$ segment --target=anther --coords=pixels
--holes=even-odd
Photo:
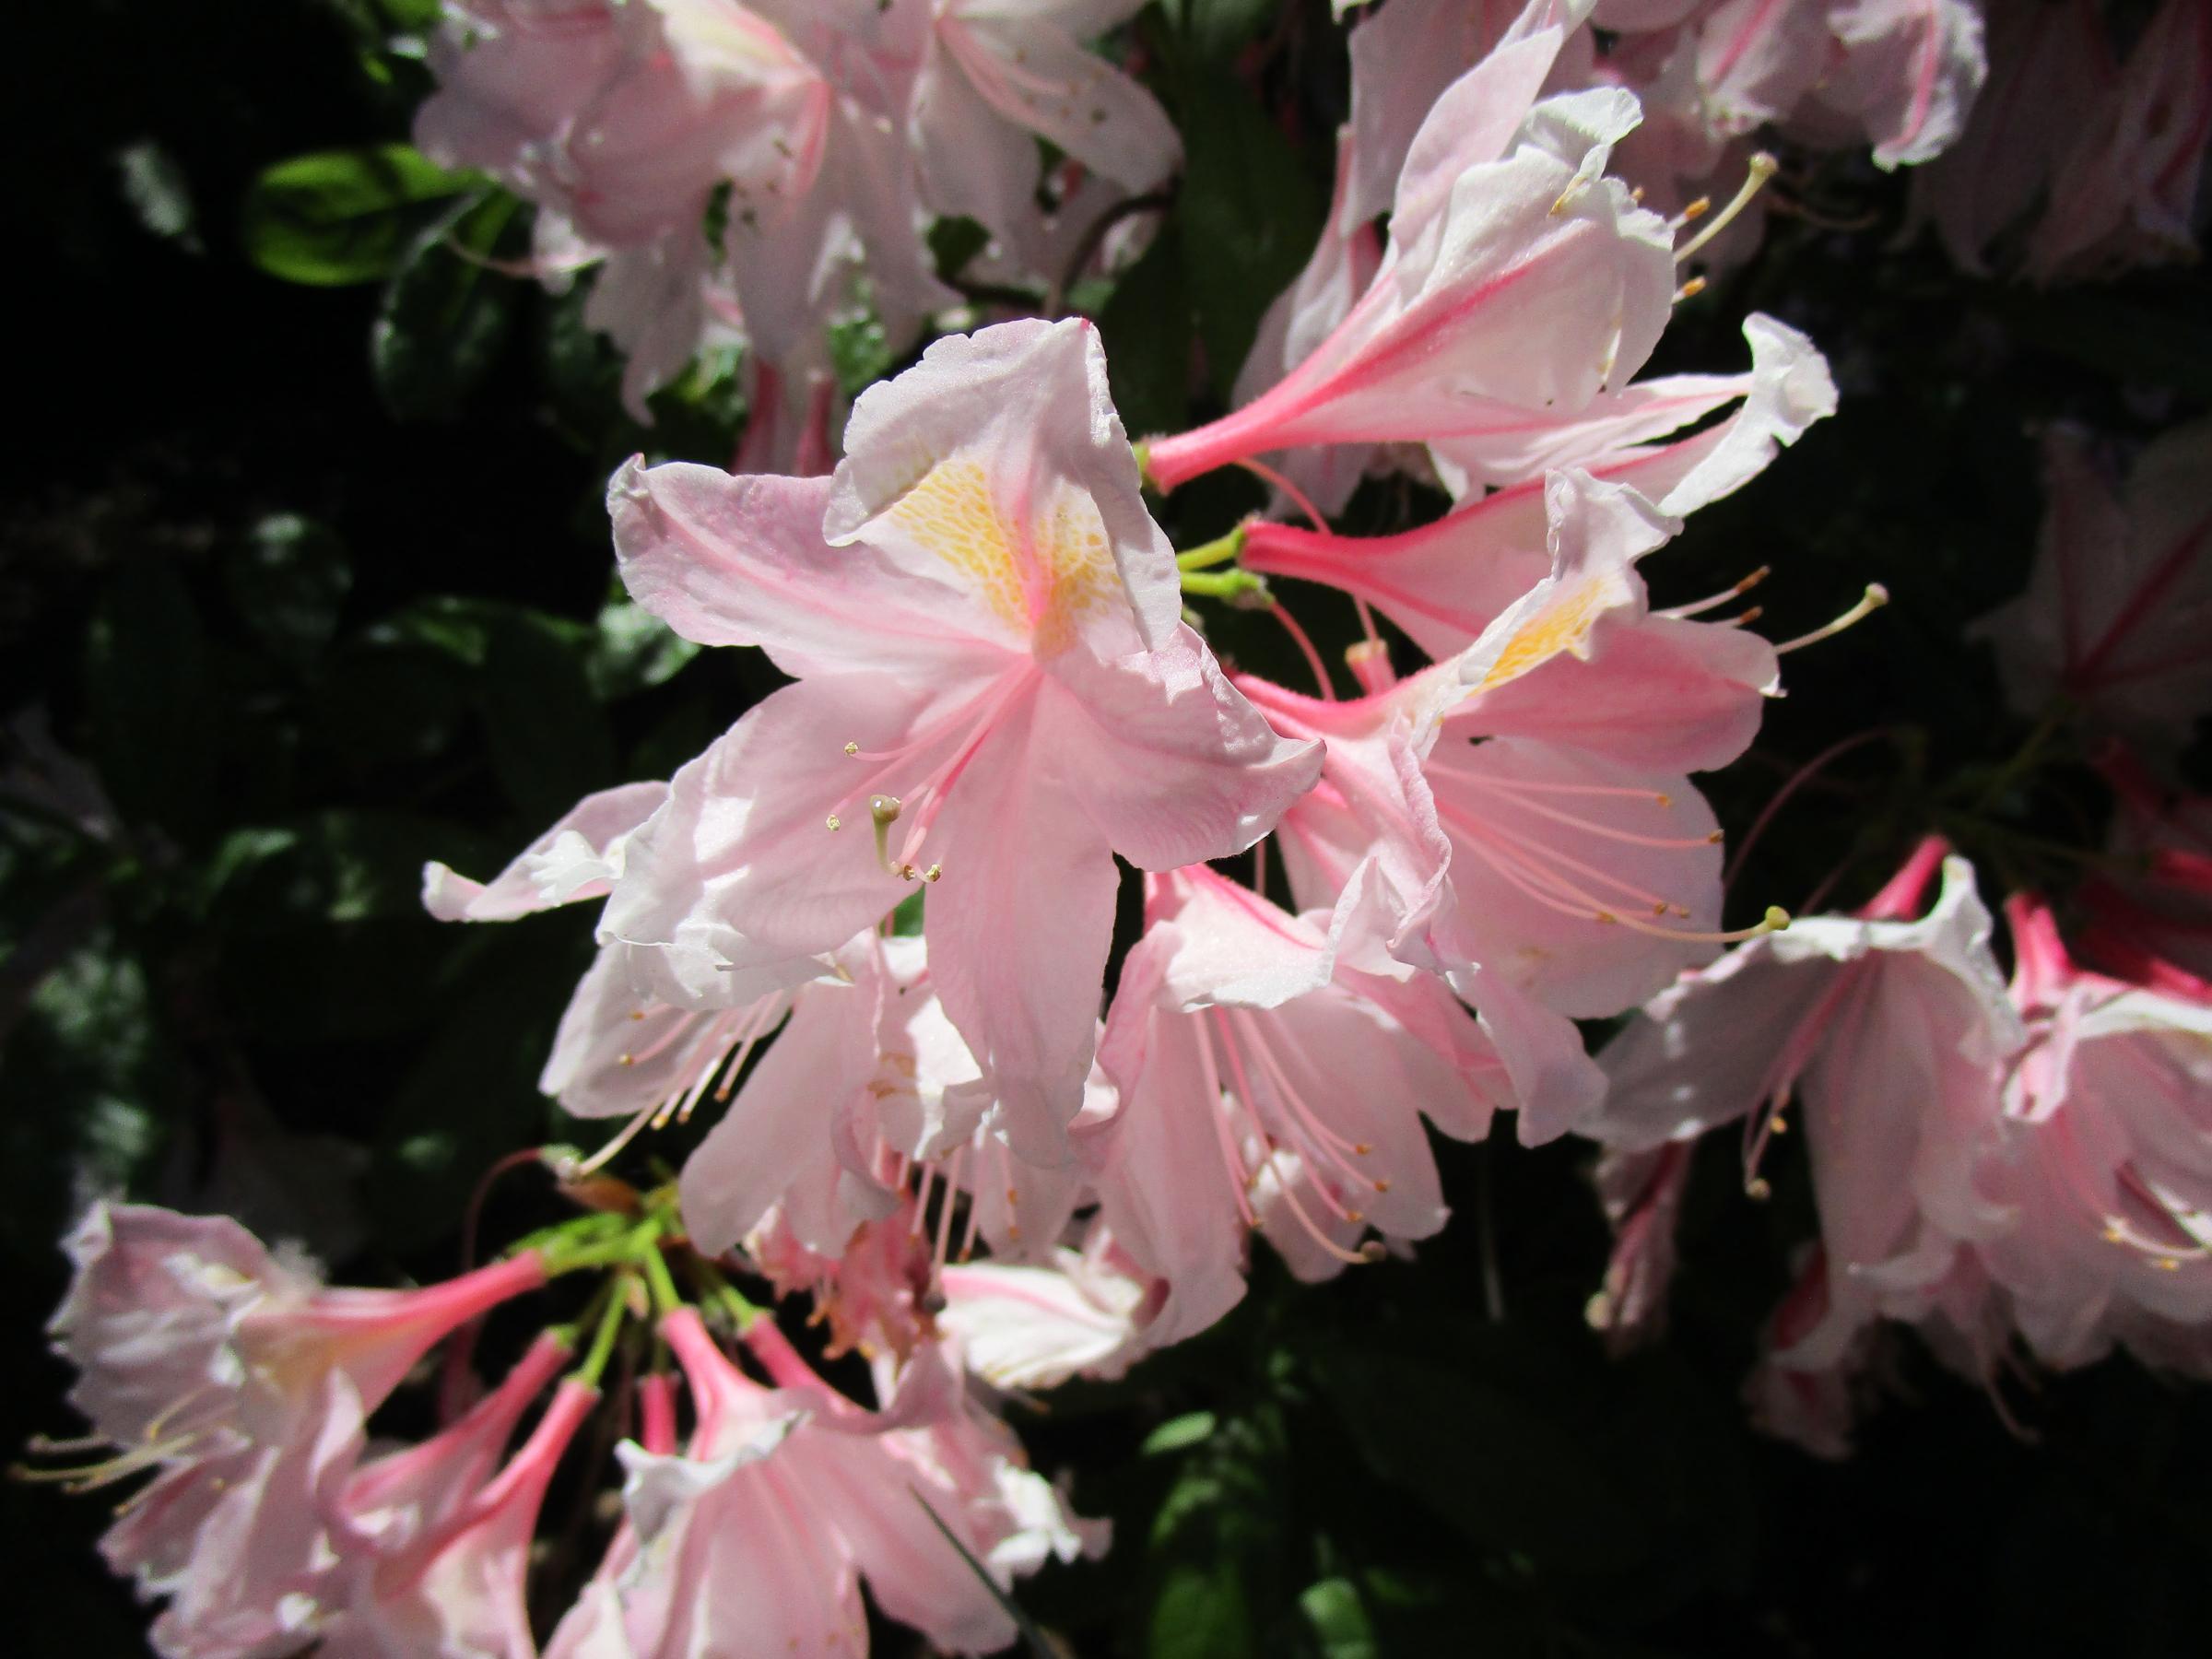
[[[1746,1195],[1755,1201],[1763,1202],[1770,1198],[1771,1194],[1771,1185],[1764,1177],[1754,1176],[1745,1183]]]
[[[1733,221],[1773,176],[1778,165],[1773,157],[1762,151],[1753,154],[1748,162],[1746,180],[1735,196],[1688,242],[1675,251],[1674,258],[1677,265],[1692,257]]]
[[[1355,1143],[1352,1149],[1357,1156],[1368,1156],[1372,1149],[1371,1143],[1359,1142]]]
[[[1379,1263],[1386,1259],[1387,1250],[1380,1241],[1369,1240],[1359,1248],[1358,1254],[1362,1262],[1371,1265]]]
[[[859,746],[854,741],[848,741],[843,747],[843,753],[849,757],[857,757],[860,753]]]
[[[1671,228],[1677,231],[1711,210],[1712,206],[1711,197],[1702,195],[1686,205],[1671,223]]]
[[[1768,1127],[1771,1134],[1777,1135],[1785,1135],[1788,1131],[1788,1125],[1784,1116],[1778,1112],[1770,1117]]]
[[[1372,1184],[1376,1193],[1385,1194],[1391,1191],[1392,1182],[1389,1178],[1381,1178],[1374,1181]]]
[[[629,1017],[632,1021],[641,1022],[647,1017],[644,1009],[641,1008],[631,1011]]]
[[[833,832],[838,830],[842,827],[839,815],[832,813],[826,818],[826,823],[828,830]]]
[[[1693,298],[1705,291],[1709,285],[1707,278],[1702,276],[1695,276],[1685,282],[1673,293],[1673,302],[1677,304]]]
[[[1888,593],[1881,583],[1868,583],[1860,601],[1844,613],[1827,624],[1797,638],[1775,646],[1776,654],[1787,653],[1824,641],[1856,624],[1889,602]]]
[[[942,875],[942,869],[941,865],[933,863],[922,876],[922,879],[926,882],[934,883],[939,880]]]

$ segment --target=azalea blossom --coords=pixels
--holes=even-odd
[[[2167,1359],[2181,1348],[2172,1336],[2212,1319],[2212,1006],[2090,974],[2074,965],[2049,909],[2030,895],[2016,895],[2006,903],[2017,962],[2011,991],[2035,1039],[2006,1083],[2005,1112],[2023,1131],[2010,1141],[2000,1190],[2018,1224],[1983,1248],[1992,1275],[2009,1291],[2020,1332],[2040,1358],[2061,1368],[2088,1363],[2119,1341]]]
[[[1077,1375],[1106,1380],[1117,1378],[1149,1348],[1145,1327],[1164,1302],[1170,1287],[1140,1270],[1100,1221],[1088,1228],[1081,1248],[1057,1247],[1041,1263],[984,1262],[947,1266],[939,1276],[945,1304],[936,1326],[958,1344],[962,1360],[973,1372],[998,1388],[1018,1390],[1048,1389]]]
[[[1831,1372],[1876,1316],[1920,1323],[1944,1300],[1964,1249],[2003,1234],[2012,1218],[1988,1188],[1986,1171],[2002,1140],[1999,1091],[2006,1065],[2025,1040],[1990,951],[1991,919],[1975,893],[1971,867],[1931,840],[1858,916],[1797,919],[1787,931],[1752,941],[1658,995],[1598,1057],[1609,1082],[1604,1107],[1588,1132],[1605,1145],[1629,1152],[1653,1149],[1728,1122],[1745,1121],[1745,1179],[1758,1191],[1757,1166],[1772,1140],[1800,1121],[1805,1131],[1821,1222],[1820,1281],[1804,1292],[1815,1309],[1777,1327],[1773,1361],[1802,1374]],[[1935,904],[1916,921],[1925,888],[1941,869]]]
[[[2040,206],[2052,176],[2109,98],[2117,71],[2097,0],[2053,0],[2050,4],[1996,6],[1989,19],[1989,77],[1961,135],[1944,154],[1914,174],[1913,214],[1931,219],[1952,258],[1968,272],[1983,273],[1993,250],[2009,231],[2017,241],[2026,219]]]
[[[144,1206],[96,1204],[66,1242],[76,1277],[51,1327],[57,1350],[80,1371],[71,1398],[117,1455],[83,1473],[91,1485],[157,1470],[100,1544],[110,1565],[135,1577],[143,1594],[170,1599],[151,1634],[164,1659],[218,1659],[289,1653],[312,1638],[336,1594],[345,1494],[363,1449],[363,1423],[427,1350],[458,1326],[544,1279],[542,1262],[527,1252],[441,1285],[409,1292],[325,1288],[304,1265],[280,1261],[235,1222]]]
[[[626,1516],[612,1536],[596,1570],[546,1643],[543,1659],[636,1659],[626,1631],[620,1587],[638,1559],[639,1542],[636,1531]],[[638,1425],[636,1442],[647,1453],[667,1457],[678,1450],[676,1377],[656,1371],[637,1381]]]
[[[972,218],[1009,244],[1034,243],[1030,222],[1038,219],[1039,138],[1052,145],[1094,176],[1133,195],[1158,188],[1180,165],[1182,141],[1152,94],[1080,44],[1125,22],[1142,0],[1055,0],[1008,6],[996,0],[933,0],[934,23],[913,98],[912,120],[924,193],[935,212]]]
[[[1277,834],[1294,891],[1307,907],[1335,905],[1364,871],[1362,924],[1395,959],[1446,973],[1494,1022],[1544,1049],[1573,1046],[1564,1017],[1604,1017],[1634,1005],[1719,945],[1720,830],[1684,771],[1725,764],[1750,740],[1775,675],[1771,648],[1735,630],[1649,615],[1633,563],[1675,527],[1632,489],[1566,472],[1547,481],[1553,554],[1551,572],[1504,609],[1464,652],[1406,681],[1351,703],[1327,703],[1249,681],[1245,687],[1282,731],[1324,735],[1329,747],[1321,785],[1287,813]],[[1524,1135],[1541,1139],[1562,1124],[1540,1099],[1522,1120]]]
[[[2122,979],[2168,993],[2212,1002],[2212,798],[2176,794],[2161,786],[2140,762],[2115,746],[2100,757],[2100,769],[2119,799],[2109,850],[2115,861],[2084,884],[2077,897],[2088,915],[2077,943],[2086,959]]]
[[[1347,315],[1307,358],[1259,398],[1209,426],[1147,445],[1147,475],[1165,489],[1210,469],[1273,450],[1319,443],[1436,441],[1497,422],[1500,404],[1524,411],[1578,412],[1606,389],[1625,384],[1648,356],[1668,317],[1675,284],[1671,232],[1664,220],[1633,206],[1626,187],[1603,175],[1610,147],[1637,124],[1635,99],[1614,88],[1538,99],[1564,37],[1547,27],[1500,46],[1444,92],[1424,120],[1397,181],[1387,244],[1379,271]]]
[[[938,1530],[939,1522],[1005,1582],[1043,1555],[1082,1548],[1050,1488],[1019,1465],[1011,1441],[975,1419],[943,1357],[926,1349],[908,1365],[882,1413],[868,1412],[821,1384],[763,1320],[747,1336],[778,1386],[763,1387],[735,1366],[688,1308],[665,1316],[662,1329],[684,1372],[700,1421],[683,1457],[623,1445],[624,1501],[638,1539],[638,1556],[618,1588],[625,1636],[639,1657],[709,1652],[768,1655],[867,1651],[859,1580],[888,1616],[918,1628],[935,1644],[959,1651],[991,1652],[1013,1641],[1015,1628]]]
[[[1551,1071],[1583,1059],[1525,1054],[1489,1036],[1434,977],[1361,971],[1344,964],[1324,918],[1294,916],[1200,867],[1150,879],[1147,933],[1125,963],[1100,1053],[1122,1100],[1098,1156],[1100,1216],[1137,1267],[1168,1282],[1166,1299],[1146,1330],[1154,1346],[1181,1340],[1210,1325],[1242,1296],[1243,1232],[1262,1230],[1299,1277],[1318,1280],[1367,1257],[1370,1229],[1390,1241],[1424,1239],[1441,1228],[1446,1213],[1421,1119],[1459,1139],[1480,1139],[1494,1111],[1551,1083]]]
[[[1103,361],[1088,324],[1026,322],[938,340],[917,367],[859,399],[833,481],[731,477],[699,466],[625,467],[612,487],[618,552],[633,595],[687,637],[710,644],[760,644],[799,682],[771,695],[674,779],[667,802],[631,839],[603,922],[604,937],[702,953],[732,971],[789,963],[836,949],[927,879],[932,983],[977,1062],[1015,1150],[1037,1162],[1065,1162],[1064,1128],[1082,1105],[1116,884],[1110,849],[1147,868],[1223,855],[1251,844],[1315,776],[1316,747],[1282,740],[1224,680],[1197,636],[1181,623],[1174,560],[1141,501],[1135,463],[1106,393]]]
[[[2165,752],[2212,703],[2212,421],[2201,421],[2163,433],[2138,454],[2122,490],[2114,491],[2086,433],[2056,426],[2045,437],[2042,463],[2047,511],[2027,593],[1976,625],[1994,641],[2009,700],[2023,713],[2039,713],[2054,693],[2071,698],[2153,753]]]
[[[530,1547],[547,1486],[572,1438],[598,1401],[596,1388],[573,1379],[562,1382],[526,1441],[493,1478],[471,1492],[452,1512],[412,1536],[347,1561],[346,1605],[324,1634],[318,1652],[337,1659],[397,1659],[427,1654],[491,1655],[500,1659],[538,1659],[524,1593]]]
[[[2208,144],[2212,144],[2212,5],[2206,0],[2162,0],[2051,180],[2051,197],[2030,241],[2026,269],[2043,281],[2109,274],[2131,266],[2195,258],[2202,219],[2200,185]]]

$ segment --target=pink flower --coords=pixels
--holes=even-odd
[[[855,308],[854,284],[865,275],[873,311],[892,341],[906,342],[929,312],[957,303],[959,296],[935,278],[924,243],[920,178],[905,124],[931,26],[931,0],[753,0],[753,8],[781,31],[779,38],[806,67],[793,129],[772,135],[789,158],[789,171],[757,189],[741,177],[733,194],[724,246],[751,335],[766,359],[782,364],[806,347],[830,315]]]
[[[1992,1274],[2010,1292],[2019,1330],[2041,1359],[2061,1367],[2088,1363],[2117,1341],[2165,1358],[2176,1347],[2170,1334],[2212,1319],[2212,1006],[2084,973],[2067,957],[2049,909],[2027,895],[2017,895],[2006,904],[2018,962],[2011,994],[2030,1020],[2033,1041],[2006,1083],[2005,1113],[2024,1131],[2012,1139],[2000,1189],[2018,1217],[2017,1226],[1983,1248]]]
[[[1005,241],[1023,240],[1037,217],[1040,138],[1130,194],[1153,190],[1181,163],[1181,143],[1174,127],[1151,94],[1079,43],[1118,26],[1140,8],[1140,0],[1042,0],[1010,7],[993,0],[934,0],[934,28],[914,94],[912,121],[925,193],[936,213],[971,217]]]
[[[634,1569],[640,1547],[636,1531],[626,1517],[612,1537],[596,1571],[545,1645],[544,1659],[636,1659],[626,1630],[620,1586]],[[639,1380],[637,1385],[640,1422],[638,1442],[644,1452],[660,1456],[673,1455],[678,1445],[675,1378],[658,1371]]]
[[[662,1328],[686,1374],[700,1421],[686,1456],[671,1457],[624,1445],[625,1501],[639,1539],[639,1556],[619,1587],[624,1630],[638,1659],[711,1652],[741,1656],[867,1651],[858,1585],[863,1576],[881,1610],[956,1652],[992,1652],[1014,1639],[1013,1625],[936,1528],[932,1512],[1005,1583],[1043,1553],[1073,1553],[1082,1547],[1049,1487],[1023,1468],[1005,1430],[974,1418],[943,1357],[924,1349],[904,1371],[883,1413],[868,1412],[826,1388],[782,1343],[771,1322],[756,1322],[747,1339],[780,1386],[765,1389],[731,1364],[689,1309],[665,1317]]]
[[[1680,1206],[1691,1171],[1694,1136],[1632,1152],[1607,1147],[1598,1160],[1594,1179],[1614,1241],[1602,1288],[1587,1304],[1586,1316],[1614,1354],[1626,1352],[1662,1334],[1666,1324],[1666,1295],[1677,1265],[1676,1233]]]
[[[1724,764],[1749,740],[1774,669],[1771,648],[1733,630],[1647,615],[1633,561],[1673,527],[1633,490],[1560,473],[1549,478],[1553,571],[1502,611],[1463,653],[1409,681],[1353,703],[1327,704],[1253,683],[1246,688],[1281,731],[1326,736],[1323,782],[1287,814],[1277,833],[1296,895],[1308,907],[1335,905],[1366,870],[1361,924],[1396,959],[1444,972],[1503,1030],[1554,1053],[1575,1046],[1563,1017],[1602,1017],[1633,1005],[1712,950],[1720,911],[1718,828],[1685,771]],[[1527,1100],[1524,1138],[1556,1133],[1570,1100]]]
[[[1963,269],[1981,274],[1994,244],[2036,208],[2054,170],[2107,98],[2116,72],[2100,9],[2093,0],[2055,0],[2050,4],[1999,6],[1990,19],[1990,75],[1963,134],[1942,156],[1916,173],[1912,198],[1915,216],[1932,218],[1949,254]]]
[[[788,42],[754,11],[731,0],[651,0],[621,6],[600,0],[465,0],[433,38],[430,65],[441,87],[418,113],[415,136],[425,152],[446,165],[488,171],[526,198],[571,220],[590,241],[610,248],[639,247],[679,230],[696,238],[712,191],[722,181],[735,182],[741,196],[789,190],[796,133],[813,77]]]
[[[2082,956],[2119,978],[2173,994],[2212,1002],[2212,797],[2177,795],[2160,787],[2141,764],[2115,746],[2098,761],[2119,803],[2109,851],[2118,858],[2139,862],[2139,873],[2107,870],[2084,883],[2077,897],[2088,916],[2078,942]]]
[[[1166,489],[1205,471],[1268,451],[1309,444],[1435,440],[1494,417],[1496,405],[1572,413],[1630,376],[1649,354],[1668,317],[1675,283],[1670,232],[1663,220],[1634,206],[1625,187],[1602,175],[1611,147],[1638,120],[1634,99],[1612,88],[1536,100],[1562,41],[1551,27],[1501,45],[1445,91],[1421,125],[1398,180],[1382,266],[1342,323],[1297,367],[1255,401],[1214,424],[1147,446],[1147,475]]]
[[[362,1446],[362,1423],[429,1348],[452,1330],[544,1278],[538,1258],[526,1253],[420,1291],[325,1289],[307,1271],[275,1261],[253,1236],[223,1218],[190,1218],[147,1206],[101,1205],[91,1209],[66,1243],[77,1275],[52,1325],[57,1349],[81,1371],[72,1398],[120,1455],[88,1473],[96,1485],[150,1467],[160,1470],[101,1542],[111,1566],[135,1575],[142,1594],[170,1597],[151,1639],[169,1659],[222,1659],[293,1652],[313,1633],[334,1592],[335,1522]]]
[[[1838,63],[1821,94],[1824,103],[1851,114],[1872,142],[1875,163],[1885,170],[1930,160],[1959,138],[1987,72],[1982,11],[1977,0],[1847,0],[1830,8],[1827,20],[1839,48]]]
[[[573,1435],[599,1401],[596,1388],[570,1379],[562,1382],[524,1443],[500,1471],[441,1521],[394,1546],[353,1558],[344,1565],[349,1589],[343,1610],[325,1631],[318,1652],[334,1659],[537,1659],[525,1595],[528,1556],[547,1488]]]
[[[1976,625],[1994,641],[2008,696],[2021,712],[2038,712],[2055,692],[2076,700],[2155,753],[2170,749],[2212,701],[2212,421],[2201,421],[2164,433],[2138,455],[2123,491],[2116,496],[2099,469],[2086,435],[2063,426],[2049,432],[2044,445],[2045,520],[2028,592]]]
[[[412,1540],[436,1531],[460,1512],[492,1477],[513,1430],[536,1396],[571,1359],[568,1342],[549,1334],[540,1336],[501,1382],[454,1421],[429,1439],[370,1460],[357,1468],[345,1484],[339,1506],[353,1536],[347,1549],[390,1555]]]
[[[2106,275],[2133,266],[2196,257],[2200,188],[2207,141],[2212,139],[2212,5],[2206,0],[2165,0],[2142,32],[2092,117],[2082,126],[2052,182],[2050,200],[2030,241],[2026,268],[2041,281]]]
[[[425,865],[422,898],[426,910],[441,921],[507,921],[553,906],[605,897],[622,868],[622,851],[631,833],[664,803],[669,789],[664,782],[626,784],[585,797],[487,885],[464,877],[439,862]]]
[[[1168,1282],[1168,1295],[1145,1334],[1154,1347],[1185,1339],[1216,1321],[1242,1296],[1243,1232],[1261,1230],[1300,1278],[1322,1279],[1382,1248],[1360,1244],[1371,1229],[1391,1241],[1433,1235],[1447,1216],[1421,1119],[1461,1139],[1480,1139],[1496,1107],[1515,1103],[1520,1055],[1502,1055],[1438,980],[1356,971],[1337,960],[1336,941],[1310,917],[1295,917],[1200,867],[1151,880],[1146,935],[1126,961],[1100,1053],[1123,1100],[1096,1156],[1101,1218],[1137,1267]]]
[[[1251,843],[1312,781],[1320,759],[1312,746],[1282,741],[1222,678],[1200,640],[1180,622],[1177,574],[1168,545],[1148,516],[1089,325],[1030,322],[935,341],[918,367],[860,398],[834,482],[730,477],[699,466],[626,467],[612,489],[618,549],[633,594],[688,637],[711,644],[760,643],[798,683],[775,693],[675,778],[667,804],[632,838],[604,924],[608,937],[700,951],[732,970],[787,963],[834,949],[891,909],[917,877],[930,881],[931,978],[948,1017],[973,1053],[1017,1151],[1038,1161],[1063,1161],[1063,1127],[1081,1106],[1117,885],[1109,849],[1147,868],[1223,855]]]
[[[1119,1377],[1149,1348],[1146,1327],[1165,1299],[1169,1287],[1143,1273],[1116,1243],[1105,1225],[1093,1221],[1081,1250],[1059,1246],[1038,1265],[994,1262],[947,1266],[939,1276],[945,1303],[937,1327],[957,1342],[962,1360],[971,1371],[999,1388],[1017,1391],[1050,1388],[1077,1375],[1109,1380]]]
[[[1827,1264],[1822,1314],[1776,1343],[1800,1371],[1828,1369],[1875,1315],[1917,1322],[1936,1304],[1965,1246],[2002,1233],[2010,1218],[1985,1188],[1985,1170],[2002,1137],[1998,1091],[2004,1067],[2023,1039],[1989,949],[1991,921],[1974,891],[1971,868],[1931,840],[1860,916],[1798,919],[1786,931],[1753,941],[1660,994],[1598,1056],[1609,1084],[1603,1110],[1587,1132],[1609,1147],[1632,1152],[1658,1147],[1727,1122],[1746,1120],[1746,1181],[1800,1096]],[[1909,921],[1940,864],[1943,887],[1925,918]]]

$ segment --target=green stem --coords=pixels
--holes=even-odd
[[[694,1268],[708,1296],[730,1314],[741,1335],[766,1312],[742,1295],[719,1269],[702,1257],[695,1260]]]
[[[1976,813],[1987,810],[2025,773],[2031,770],[2048,743],[2063,724],[2070,710],[2064,698],[2053,700],[2022,745],[1981,790],[1971,806]]]
[[[1177,556],[1178,566],[1184,573],[1236,559],[1241,554],[1247,536],[1247,526],[1241,523],[1227,534]]]
[[[609,1280],[601,1292],[604,1302],[591,1346],[582,1363],[570,1373],[572,1380],[595,1388],[613,1353],[627,1311],[629,1275]]]
[[[1237,600],[1256,595],[1264,605],[1267,592],[1264,578],[1240,569],[1218,572],[1186,571],[1182,575],[1181,584],[1183,594]]]
[[[685,1306],[659,1245],[660,1227],[656,1222],[641,1230],[643,1248],[640,1258],[646,1281],[652,1292],[656,1312],[665,1315]]]

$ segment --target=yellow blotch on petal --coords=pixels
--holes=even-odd
[[[1048,655],[1072,643],[1080,622],[1125,601],[1102,522],[1088,497],[1064,484],[1054,485],[1025,524],[1006,513],[982,463],[958,455],[933,466],[885,515],[916,544],[940,559],[1003,620],[1031,636],[1034,650]]]
[[[1469,688],[1474,693],[1487,692],[1523,676],[1563,652],[1586,658],[1591,633],[1601,617],[1629,597],[1626,585],[1616,572],[1608,571],[1564,587],[1515,627],[1481,678]]]

